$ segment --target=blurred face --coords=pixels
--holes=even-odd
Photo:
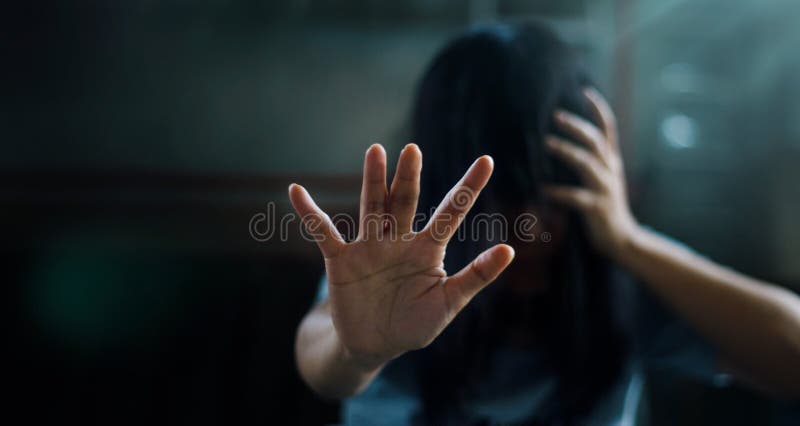
[[[565,209],[548,204],[534,204],[511,212],[508,216],[511,227],[509,237],[515,248],[518,259],[549,258],[561,247],[566,234],[568,217]],[[532,219],[533,224],[531,230],[522,235],[518,232],[514,232],[513,222],[521,215]]]
[[[563,246],[568,230],[568,220],[567,211],[560,207],[549,204],[533,204],[521,209],[511,209],[507,211],[506,216],[509,221],[509,239],[508,243],[514,247],[516,254],[515,259],[507,272],[511,279],[510,284],[515,290],[524,291],[536,291],[544,289],[553,257]],[[521,235],[513,224],[521,215],[534,220],[530,230]]]

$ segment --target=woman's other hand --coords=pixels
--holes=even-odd
[[[545,188],[545,193],[556,201],[576,209],[582,213],[588,227],[591,238],[596,248],[612,258],[617,258],[639,228],[629,209],[622,161],[619,149],[618,133],[614,113],[603,97],[594,88],[587,88],[584,92],[599,127],[584,119],[566,111],[560,110],[555,113],[555,122],[562,131],[571,136],[575,143],[568,142],[556,136],[548,135],[546,142],[549,150],[575,169],[584,185],[579,187],[552,185]]]

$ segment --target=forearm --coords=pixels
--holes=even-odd
[[[319,394],[325,398],[339,399],[351,396],[360,392],[371,382],[380,370],[382,365],[368,365],[353,358],[341,344],[339,340],[328,310],[325,306],[319,306],[308,313],[299,326],[296,338],[295,352],[296,360],[300,374],[307,384]]]
[[[740,368],[758,384],[765,385],[772,391],[794,398],[800,397],[800,299],[794,294],[776,286],[749,278],[729,269],[720,266],[652,232],[639,228],[617,257],[620,262],[643,280],[646,285],[714,345],[720,350],[721,354],[735,366]]]

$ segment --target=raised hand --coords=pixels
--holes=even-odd
[[[344,241],[327,215],[317,206],[304,188],[295,184],[290,185],[289,194],[292,204],[315,239],[325,259],[331,314],[338,337],[348,354],[367,368],[374,368],[408,351],[424,347],[431,343],[473,297],[500,274],[513,259],[514,251],[509,245],[500,244],[488,249],[454,275],[448,275],[443,266],[446,246],[492,173],[493,161],[488,155],[478,158],[440,204],[425,228],[417,232],[412,228],[419,195],[422,155],[417,145],[409,144],[400,153],[396,172],[389,191],[386,184],[386,153],[380,145],[373,145],[366,151],[360,206],[359,234],[355,240],[348,243]]]

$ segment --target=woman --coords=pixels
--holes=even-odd
[[[683,361],[672,366],[708,374],[713,353],[691,333],[656,315],[661,302],[708,340],[723,359],[749,380],[786,395],[797,396],[800,381],[800,303],[794,294],[724,269],[637,224],[628,207],[613,114],[601,96],[591,88],[573,53],[548,31],[535,25],[477,30],[454,41],[438,55],[421,82],[414,110],[414,136],[419,145],[407,145],[401,152],[393,182],[386,188],[386,154],[380,146],[371,146],[365,157],[359,236],[347,244],[301,186],[290,186],[290,199],[316,238],[325,259],[327,281],[317,303],[298,328],[296,355],[301,375],[320,395],[346,399],[343,417],[348,424],[550,424],[634,422],[642,391],[641,365],[680,351]],[[538,229],[549,234],[516,234],[510,237],[451,239],[469,211],[481,213],[501,212],[510,223],[528,213],[539,219]],[[451,189],[422,230],[412,227],[421,185],[423,210],[467,167],[466,175]],[[617,264],[643,280],[636,285],[616,271]],[[425,151],[428,165],[423,173],[420,148]],[[487,185],[496,161],[497,171],[491,185]],[[498,283],[480,291],[499,276]]]

